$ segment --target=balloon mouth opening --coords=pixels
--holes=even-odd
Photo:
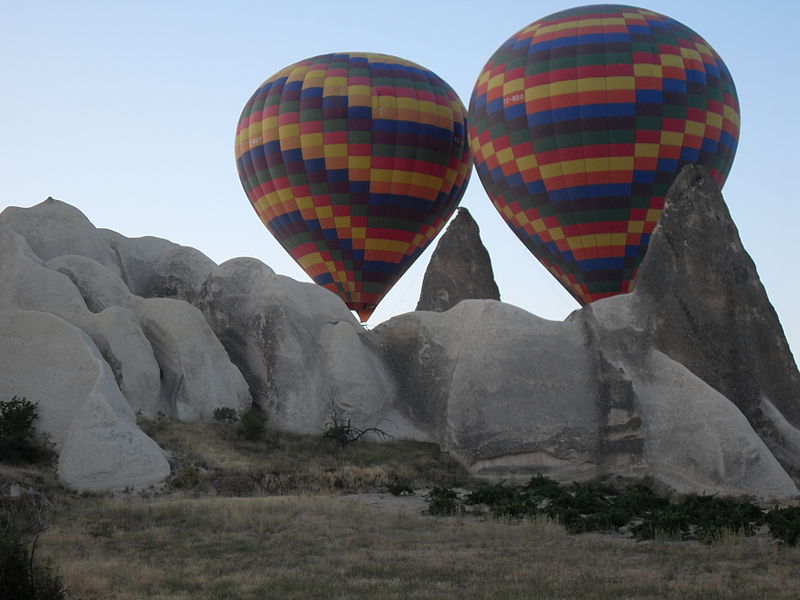
[[[373,313],[376,307],[375,305],[370,306],[361,304],[347,304],[348,308],[353,311],[357,314],[359,318],[361,323],[365,323],[370,317]]]

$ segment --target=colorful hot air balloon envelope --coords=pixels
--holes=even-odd
[[[386,55],[366,53],[340,53],[317,56],[288,66],[262,83],[245,106],[236,129],[236,158],[239,175],[250,202],[265,226],[316,283],[337,294],[365,321],[383,297],[447,222],[462,197],[472,165],[466,134],[466,109],[451,87],[431,71],[409,61]]]
[[[571,9],[542,18],[516,33],[495,52],[479,75],[469,106],[469,136],[478,174],[494,205],[524,244],[581,304],[631,290],[651,234],[662,211],[665,194],[683,164],[702,164],[722,188],[735,154],[739,129],[739,105],[732,78],[721,58],[701,36],[679,22],[650,10],[618,5],[594,5]]]

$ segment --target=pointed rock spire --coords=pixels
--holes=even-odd
[[[424,276],[420,297],[416,310],[444,312],[465,299],[487,299],[500,300],[500,294],[494,278],[490,257],[480,238],[479,227],[466,208],[459,207],[457,216],[448,226],[436,247]]]

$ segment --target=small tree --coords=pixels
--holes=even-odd
[[[38,405],[23,398],[15,396],[10,400],[0,402],[0,461],[16,463],[21,462],[35,462],[51,458],[53,454],[48,435],[37,436],[33,425],[38,417]]]
[[[341,409],[336,399],[338,392],[338,388],[334,388],[329,392],[330,404],[329,403],[330,415],[329,419],[325,424],[325,430],[322,435],[323,439],[329,439],[333,440],[341,447],[345,447],[356,442],[364,436],[368,434],[372,434],[382,439],[393,439],[390,434],[376,427],[361,429],[352,425],[350,418],[346,419],[340,414]]]

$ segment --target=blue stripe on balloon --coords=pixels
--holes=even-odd
[[[352,119],[372,119],[372,111],[371,107],[361,106],[348,106],[347,113],[347,118]]]
[[[378,132],[394,132],[406,134],[413,134],[423,136],[434,139],[450,141],[452,138],[452,132],[448,129],[427,124],[411,121],[387,119],[372,119],[372,130]]]
[[[691,69],[687,69],[685,72],[687,81],[690,82],[703,84],[707,84],[707,80],[705,72]]]
[[[524,181],[520,173],[514,172],[507,176],[507,183],[509,187],[514,188],[518,186],[524,185]]]
[[[624,268],[624,257],[607,257],[603,258],[589,259],[578,261],[578,265],[579,271],[584,272],[603,270],[621,269]]]
[[[534,181],[526,184],[526,189],[529,194],[539,194],[547,192],[542,179],[538,179]]]
[[[393,262],[375,261],[364,261],[362,271],[366,273],[369,272],[374,272],[391,273],[395,272],[397,266]]]
[[[638,245],[627,245],[625,251],[625,256],[629,258],[638,256],[640,246]]]
[[[305,159],[304,161],[305,169],[307,173],[313,173],[325,171],[326,167],[324,158],[317,158],[315,159]]]
[[[657,164],[657,170],[662,171],[670,172],[674,173],[677,172],[678,166],[679,161],[677,159],[663,158],[659,158]]]
[[[526,115],[525,103],[520,103],[515,105],[504,108],[504,114],[506,119],[511,119],[518,118],[527,116]]]
[[[411,211],[419,210],[417,211],[429,210],[430,206],[430,202],[424,198],[415,198],[410,196],[386,193],[371,193],[369,196],[369,206],[372,207],[384,206],[389,207],[402,207]]]
[[[528,116],[528,125],[531,127],[539,126],[551,123],[590,118],[621,117],[635,116],[636,112],[636,103],[603,103],[578,106],[571,106],[558,109],[541,111]]]
[[[694,163],[698,161],[700,154],[700,150],[692,148],[684,147],[681,152],[680,159],[683,162],[690,163]]]
[[[684,79],[667,78],[662,79],[662,86],[665,91],[683,93],[687,93],[687,83]]]
[[[716,152],[718,146],[717,142],[713,140],[708,138],[704,138],[701,149],[704,152],[712,153],[712,154]]]
[[[663,93],[659,90],[643,90],[636,90],[636,103],[642,103],[663,104]]]
[[[720,138],[719,143],[727,147],[736,148],[737,140],[728,132],[723,130],[720,134]]]
[[[321,286],[324,286],[328,284],[333,283],[333,276],[329,273],[323,273],[318,275],[313,278],[315,283]]]
[[[487,102],[487,114],[491,114],[498,111],[502,110],[504,107],[504,103],[503,98],[498,98]]]
[[[301,99],[314,98],[318,98],[322,97],[323,87],[306,87],[301,89],[300,97]]]
[[[326,172],[328,182],[344,182],[348,181],[348,169],[331,169]]]

